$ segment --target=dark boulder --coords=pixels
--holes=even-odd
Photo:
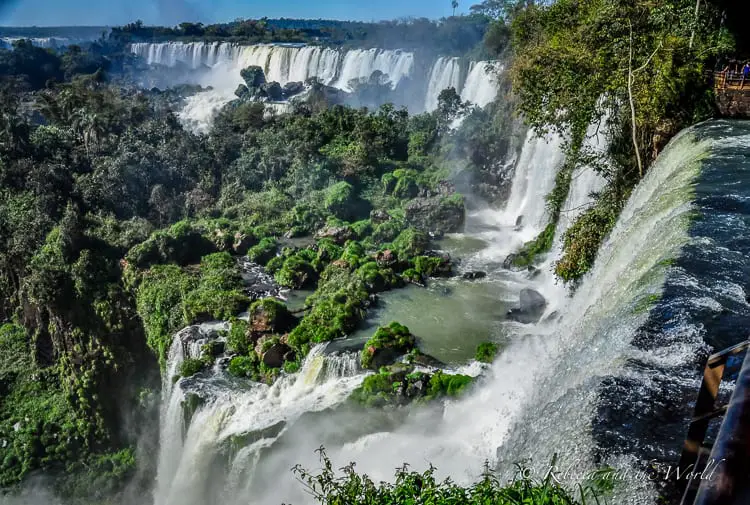
[[[234,242],[232,246],[233,249],[236,254],[241,254],[247,251],[250,247],[254,246],[257,242],[254,236],[244,234],[237,232],[234,236]]]
[[[318,239],[328,238],[340,245],[344,245],[347,241],[356,239],[356,233],[349,227],[340,226],[328,226],[316,232],[315,238]]]
[[[463,229],[465,218],[465,210],[462,198],[457,195],[442,197],[418,198],[411,200],[405,207],[406,223],[422,231],[440,234],[458,232]]]
[[[271,368],[281,368],[285,361],[285,356],[293,355],[293,350],[288,346],[282,343],[275,343],[265,351],[262,356],[262,360],[265,365]]]
[[[274,81],[275,82],[265,83],[260,86],[260,94],[265,98],[270,101],[281,101],[284,99],[282,89],[279,83]]]
[[[547,300],[538,292],[531,289],[523,289],[520,294],[519,307],[508,312],[508,319],[514,320],[523,324],[530,324],[537,323],[541,318],[547,306]]]
[[[283,86],[282,91],[283,97],[287,99],[300,94],[305,90],[304,82],[288,82]]]
[[[247,86],[243,84],[239,84],[235,92],[235,94],[238,98],[242,100],[246,99],[250,97],[250,92]]]
[[[265,75],[263,69],[259,66],[249,66],[241,71],[240,74],[246,84],[248,88],[252,89],[255,88],[255,89],[259,88],[266,83]]]
[[[485,278],[488,275],[484,272],[480,271],[470,271],[472,272],[467,272],[463,274],[463,279],[468,280],[476,280]]]

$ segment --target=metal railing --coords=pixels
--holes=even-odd
[[[750,353],[746,352],[750,346],[749,340],[708,357],[692,420],[690,424],[678,467],[691,477],[685,481],[681,505],[725,505],[745,503],[746,494],[750,489],[750,482],[741,482],[748,479],[747,469],[750,464],[750,419]],[[731,400],[725,405],[716,405],[720,386],[730,373],[729,361],[745,353]],[[705,440],[711,420],[724,415],[718,437],[712,448],[706,447]],[[710,479],[706,479],[700,470],[710,466],[714,468]],[[744,446],[747,450],[738,450],[738,442],[740,449]]]

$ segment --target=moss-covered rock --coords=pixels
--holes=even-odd
[[[414,366],[400,364],[390,366],[381,367],[377,373],[367,376],[363,381],[361,386],[352,392],[350,400],[367,407],[394,407],[401,406],[414,402],[427,402],[441,398],[458,396],[465,392],[474,379],[464,375],[451,375],[438,370],[432,374],[428,373],[415,371]]]
[[[249,322],[248,329],[251,334],[282,334],[287,332],[293,328],[297,322],[295,317],[290,312],[285,304],[274,298],[265,298],[255,302],[250,306],[249,313]]]
[[[380,327],[371,338],[367,341],[361,354],[361,361],[363,368],[378,369],[382,366],[390,364],[396,359],[414,349],[416,344],[416,338],[410,332],[408,328],[396,322],[392,322],[391,324],[385,327]]]
[[[396,239],[392,242],[392,248],[397,255],[400,261],[408,261],[410,258],[424,254],[429,245],[429,238],[426,233],[419,231],[414,228],[408,228],[400,233]]]
[[[278,242],[273,238],[263,238],[259,243],[248,250],[247,255],[248,259],[252,262],[257,263],[265,266],[271,259],[275,257],[278,247]]]
[[[475,356],[475,360],[484,363],[492,363],[494,360],[499,350],[498,345],[492,342],[482,342],[477,348]]]
[[[440,196],[425,198],[417,198],[410,201],[404,207],[407,224],[423,231],[438,234],[460,232],[463,228],[465,220],[465,204],[462,196],[458,194],[447,196]]]
[[[421,275],[427,277],[446,277],[452,275],[452,264],[449,256],[436,254],[431,256],[417,256],[412,262],[415,271]]]
[[[306,260],[302,254],[296,254],[286,259],[281,267],[275,274],[275,279],[280,286],[295,289],[301,289],[308,288],[315,285],[318,277],[318,273],[312,263]]]

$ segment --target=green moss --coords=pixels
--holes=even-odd
[[[412,228],[408,228],[402,231],[396,239],[392,242],[392,247],[401,261],[406,261],[411,257],[423,255],[429,245],[429,237],[424,233]]]
[[[294,361],[288,361],[286,362],[285,362],[283,367],[284,371],[288,374],[292,374],[297,373],[300,369],[300,365],[298,362]]]
[[[367,341],[361,354],[361,363],[364,368],[370,368],[376,365],[374,359],[378,353],[387,350],[405,354],[413,349],[416,343],[416,339],[410,332],[408,328],[397,322],[393,322],[385,327],[380,327],[371,338]]]
[[[259,378],[259,362],[256,355],[253,353],[248,356],[236,356],[232,358],[228,366],[227,371],[230,375],[240,378],[246,378],[256,380]]]
[[[377,243],[387,243],[395,240],[404,229],[404,225],[403,221],[395,219],[391,219],[375,226],[372,235],[372,240]]]
[[[512,264],[517,267],[526,267],[531,266],[537,262],[540,257],[550,251],[553,244],[556,227],[556,223],[549,223],[536,239],[526,243],[518,253],[513,258]]]
[[[126,256],[126,262],[136,268],[145,269],[157,264],[174,263],[182,266],[196,262],[203,256],[216,251],[216,245],[209,236],[208,232],[187,221],[180,221],[167,229],[155,232],[148,240],[132,248]]]
[[[242,290],[242,280],[237,265],[227,252],[205,256],[197,273],[183,269],[175,265],[158,265],[145,272],[136,291],[137,307],[146,331],[148,345],[159,357],[160,363],[164,366],[167,352],[173,333],[183,327],[203,319],[229,319],[243,310],[250,301]]]
[[[249,346],[247,338],[248,324],[244,320],[233,318],[231,321],[231,327],[227,339],[227,345],[230,351],[245,355],[249,350]]]
[[[204,361],[200,359],[196,359],[188,358],[183,361],[180,365],[179,370],[179,375],[186,378],[194,375],[200,372],[204,369],[205,365]]]
[[[400,281],[391,268],[382,268],[375,262],[371,261],[363,265],[357,270],[356,274],[362,281],[369,292],[376,293],[388,290],[398,286]]]
[[[440,257],[426,256],[417,256],[412,262],[415,271],[422,276],[427,277],[447,276],[451,274],[452,268],[450,262],[444,258]]]
[[[273,238],[268,237],[262,239],[258,244],[250,248],[247,253],[247,256],[250,261],[258,264],[265,265],[275,256],[278,246],[278,242]]]
[[[479,362],[486,363],[492,363],[494,360],[500,348],[495,343],[491,342],[482,342],[478,347],[475,356],[475,360]]]
[[[352,268],[356,268],[362,264],[365,260],[366,253],[361,243],[353,241],[349,241],[345,246],[340,259],[344,261]]]
[[[317,280],[318,275],[314,266],[305,257],[304,251],[310,251],[304,249],[303,251],[288,258],[284,262],[282,267],[275,274],[275,278],[279,285],[285,287],[295,289],[303,289],[313,286]]]
[[[575,282],[581,279],[593,266],[600,246],[606,237],[614,227],[623,204],[621,200],[612,195],[604,194],[599,198],[594,206],[583,213],[579,217],[567,231],[564,236],[563,255],[555,266],[556,275],[566,282]]]
[[[421,274],[414,269],[409,268],[401,274],[403,279],[407,282],[420,285],[424,283],[424,279]]]
[[[433,399],[443,396],[455,397],[464,392],[470,385],[473,381],[472,377],[458,374],[454,375],[445,374],[441,370],[431,376],[428,398]]]
[[[274,298],[269,297],[253,302],[249,309],[250,324],[253,330],[274,333],[282,333],[288,330],[294,321],[294,317],[290,312],[284,303]]]

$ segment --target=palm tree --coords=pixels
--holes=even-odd
[[[457,8],[459,4],[458,0],[452,0],[451,4],[453,9],[453,15],[455,18],[455,13]]]

